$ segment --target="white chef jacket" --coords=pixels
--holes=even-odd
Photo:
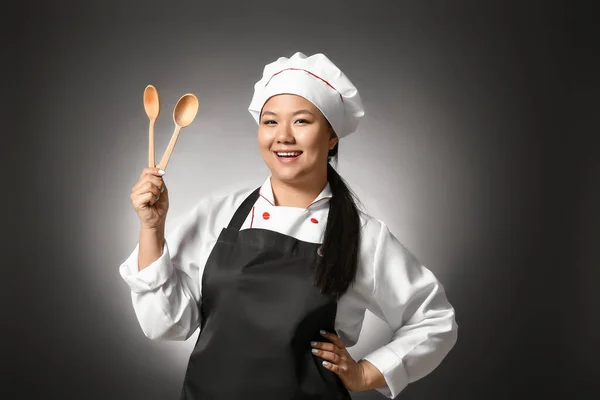
[[[431,271],[421,265],[411,253],[396,239],[383,222],[360,211],[362,229],[356,282],[338,301],[335,329],[347,348],[357,343],[367,309],[388,323],[394,333],[391,342],[364,357],[382,372],[387,384],[377,390],[389,398],[394,398],[410,383],[428,374],[437,366],[456,343],[457,331],[454,309],[448,301],[443,287]],[[202,298],[202,276],[204,267],[222,229],[227,226],[234,213],[244,200],[255,189],[243,189],[228,195],[215,195],[200,200],[172,231],[166,235],[162,255],[145,269],[138,271],[138,244],[130,255],[120,266],[120,274],[130,288],[134,310],[144,334],[150,339],[171,340],[187,340],[199,327],[201,318],[198,305]],[[327,220],[331,191],[329,183],[308,208],[275,206],[270,176],[260,188],[260,196],[240,229],[258,228],[271,230],[312,243],[321,243]]]

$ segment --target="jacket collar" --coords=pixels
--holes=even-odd
[[[271,174],[263,184],[260,189],[260,196],[268,202],[271,206],[275,206],[274,197],[271,184]],[[331,199],[332,195],[331,188],[329,182],[328,182],[320,193],[307,208],[309,208],[314,205],[321,204],[327,200]]]

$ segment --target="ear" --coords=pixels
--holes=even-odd
[[[331,126],[329,129],[330,133],[329,146],[329,150],[331,150],[335,147],[338,142],[339,139],[335,132],[333,130]]]

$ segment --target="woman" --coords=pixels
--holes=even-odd
[[[297,53],[288,59],[283,57],[265,67],[262,79],[257,81],[249,111],[258,123],[258,146],[271,174],[261,187],[203,199],[165,240],[165,224],[168,207],[168,192],[160,170],[145,168],[130,196],[141,223],[139,244],[120,268],[121,275],[131,289],[134,309],[145,335],[152,339],[186,340],[199,328],[198,340],[190,357],[180,398],[189,400],[268,399],[284,400],[350,399],[349,392],[375,389],[393,399],[409,384],[434,370],[455,344],[457,327],[452,306],[448,303],[442,285],[390,232],[384,223],[358,211],[350,190],[329,162],[337,157],[339,139],[355,131],[363,112],[361,99],[354,85],[326,56]],[[353,360],[345,348],[356,344],[367,308],[388,323],[394,332],[391,342],[359,360]]]

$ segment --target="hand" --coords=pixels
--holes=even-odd
[[[332,371],[338,375],[347,390],[353,392],[361,391],[369,389],[369,377],[365,372],[364,365],[355,361],[350,355],[339,337],[332,333],[321,331],[321,334],[331,342],[310,342],[313,349],[313,353],[324,360],[323,365],[328,369]]]
[[[133,207],[138,215],[143,229],[155,229],[164,226],[169,205],[168,196],[168,191],[158,168],[144,168],[142,173],[138,181],[133,187],[131,191],[131,199]]]

